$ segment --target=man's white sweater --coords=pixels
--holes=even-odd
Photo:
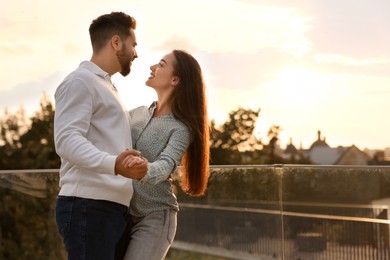
[[[127,148],[132,148],[130,118],[127,110],[121,101],[115,88],[112,83],[109,75],[92,62],[84,60],[77,69],[67,76],[57,89],[55,95],[56,108],[55,106],[54,135],[56,151],[61,158],[60,179],[60,195],[111,201],[128,206],[133,193],[132,180],[115,174],[115,162],[117,155]]]

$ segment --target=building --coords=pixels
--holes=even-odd
[[[387,155],[386,157],[386,151],[387,153],[388,149],[387,147],[384,151],[376,151],[371,160],[369,160],[368,164],[371,165],[390,165],[390,159]]]
[[[301,148],[301,150],[296,149],[292,144],[291,138],[290,143],[286,148],[283,154],[283,158],[288,159],[292,158],[296,155],[301,154],[310,160],[312,164],[325,165],[368,165],[371,157],[363,151],[354,145],[347,147],[340,146],[333,148],[329,146],[326,142],[326,138],[321,136],[321,131],[316,132],[318,135],[317,140],[313,142],[309,149],[305,150]]]
[[[313,164],[330,165],[367,165],[369,160],[371,159],[369,156],[354,145],[348,147],[344,147],[340,146],[336,148],[326,147],[325,146],[319,147],[315,147],[309,151],[309,157]]]

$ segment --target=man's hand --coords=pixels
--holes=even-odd
[[[148,168],[148,161],[144,158],[140,157],[140,152],[135,150],[129,149],[127,149],[118,156],[115,163],[115,174],[119,174],[125,177],[138,180],[142,178],[146,175]],[[126,167],[129,166],[131,167]]]

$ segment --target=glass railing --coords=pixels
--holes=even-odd
[[[58,192],[58,170],[33,170],[29,171],[0,171],[0,259],[37,259],[67,259],[66,255],[63,248],[63,244],[56,227],[54,214],[55,202]]]
[[[270,165],[272,166],[215,166],[211,168],[209,184],[206,195],[200,198],[186,196],[175,182],[180,208],[177,232],[172,251],[181,251],[190,252],[220,259],[352,259],[390,259],[390,167],[361,166]],[[58,189],[58,170],[39,170],[35,171],[0,171],[0,259],[66,259],[61,240],[56,229],[54,217],[54,207]],[[175,254],[170,254],[167,258],[172,259]]]

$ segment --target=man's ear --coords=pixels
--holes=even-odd
[[[111,39],[111,45],[114,50],[120,50],[122,46],[122,42],[120,37],[117,35],[113,35]]]

